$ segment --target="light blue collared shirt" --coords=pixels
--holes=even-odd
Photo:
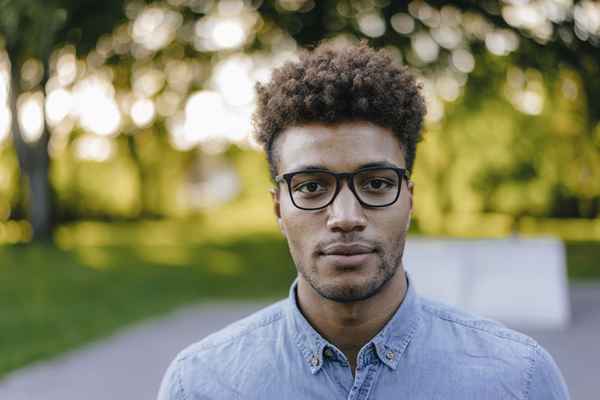
[[[356,372],[354,377],[345,355],[316,331],[303,316],[296,301],[297,280],[292,284],[288,299],[280,301],[213,334],[182,351],[170,365],[163,379],[158,400],[205,400],[242,399],[246,400],[317,399],[330,400],[335,399],[364,400],[368,399],[457,400],[481,399],[560,400],[570,398],[564,380],[550,354],[531,338],[493,321],[470,315],[449,306],[418,296],[407,274],[408,289],[404,300],[392,318],[376,336],[363,346],[358,355]]]

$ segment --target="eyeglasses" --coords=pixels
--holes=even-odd
[[[297,208],[304,210],[317,210],[327,207],[334,201],[341,189],[341,180],[346,178],[350,189],[363,207],[387,207],[396,202],[399,197],[402,178],[408,179],[409,171],[403,168],[389,167],[370,167],[351,173],[336,173],[325,170],[306,170],[282,174],[274,178],[277,183],[286,182],[292,202]]]

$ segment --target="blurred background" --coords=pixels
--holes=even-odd
[[[411,231],[415,236],[467,238],[552,235],[564,241],[570,282],[600,282],[600,13],[600,3],[587,0],[438,1],[344,0],[180,0],[148,1],[108,0],[0,0],[0,375],[106,335],[127,324],[171,310],[178,306],[207,299],[272,299],[285,296],[295,272],[272,212],[267,163],[252,138],[251,115],[255,106],[254,84],[267,81],[273,68],[297,57],[296,50],[326,39],[345,43],[366,39],[374,46],[387,48],[398,62],[410,67],[422,82],[428,109],[424,140],[419,146],[414,173],[416,203]]]

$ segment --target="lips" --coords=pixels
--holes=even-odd
[[[322,250],[322,254],[328,256],[351,256],[363,254],[368,254],[374,252],[374,247],[366,244],[360,243],[348,243],[350,244],[335,243],[327,246]]]
[[[346,244],[338,243],[327,246],[322,250],[321,255],[327,264],[335,268],[339,271],[355,271],[366,265],[373,256],[375,252],[375,247],[361,243],[354,243]]]

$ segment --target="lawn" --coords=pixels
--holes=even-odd
[[[106,335],[126,324],[163,313],[183,304],[210,299],[273,299],[286,296],[289,285],[295,275],[285,244],[280,238],[270,235],[257,235],[253,237],[227,243],[212,243],[181,246],[132,246],[88,247],[66,250],[50,246],[0,246],[0,375],[36,360],[42,359]]]
[[[277,234],[255,234],[243,238],[181,245],[127,245],[79,246],[67,249],[50,246],[0,246],[0,375],[34,361],[51,356],[108,334],[129,323],[161,314],[187,303],[212,299],[273,299],[286,296],[289,285],[295,274],[285,243]],[[600,279],[600,242],[567,242],[567,260],[570,279]]]

